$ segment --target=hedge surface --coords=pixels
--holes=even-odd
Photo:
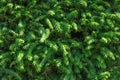
[[[3,80],[120,80],[120,22],[120,0],[0,0],[0,79]]]

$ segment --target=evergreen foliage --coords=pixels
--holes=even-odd
[[[0,80],[120,80],[120,22],[120,0],[0,0]]]

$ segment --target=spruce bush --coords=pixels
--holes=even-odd
[[[0,79],[3,80],[120,80],[120,4],[120,0],[0,0]]]

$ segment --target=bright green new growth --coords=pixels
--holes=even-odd
[[[120,0],[0,0],[0,80],[120,80]]]

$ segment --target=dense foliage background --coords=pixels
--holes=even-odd
[[[0,80],[120,80],[120,22],[120,0],[0,0]]]

